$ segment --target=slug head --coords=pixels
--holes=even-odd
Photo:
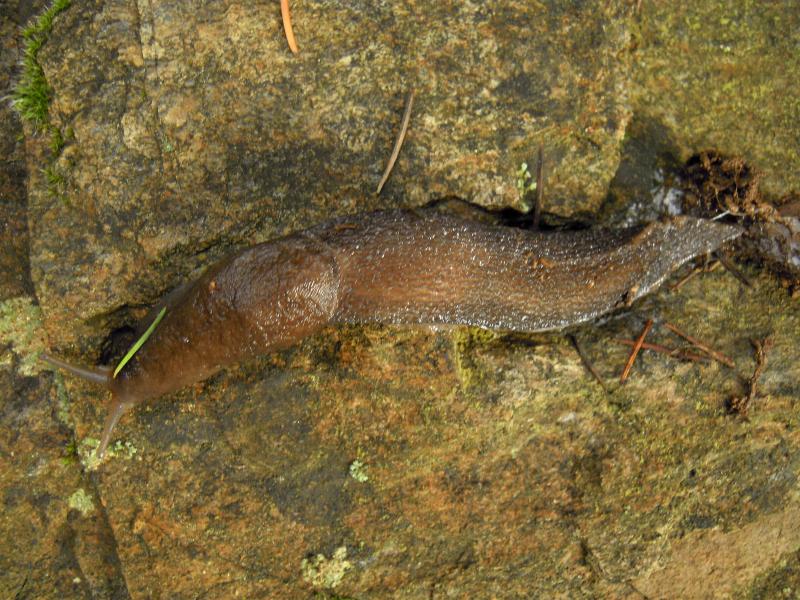
[[[110,400],[109,411],[105,423],[100,443],[97,450],[97,457],[102,458],[109,444],[114,428],[123,414],[138,401],[115,389],[115,381],[112,376],[112,371],[111,367],[88,368],[74,365],[43,352],[39,358],[49,364],[86,380],[102,385],[111,391],[112,395]]]

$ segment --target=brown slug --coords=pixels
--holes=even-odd
[[[660,284],[673,269],[696,255],[709,252],[741,233],[738,227],[702,219],[676,217],[633,228],[537,232],[467,220],[431,210],[407,211],[395,210],[341,218],[283,238],[246,248],[214,264],[198,279],[166,297],[164,319],[115,378],[110,368],[84,369],[43,354],[43,360],[108,387],[113,397],[97,454],[103,455],[120,416],[130,407],[204,379],[225,366],[253,356],[286,347],[332,323],[456,324],[529,332],[558,329],[595,318],[644,295]]]

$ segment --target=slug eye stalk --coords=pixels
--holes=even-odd
[[[113,397],[107,417],[105,421],[100,443],[96,452],[97,458],[102,458],[110,442],[113,431],[120,419],[134,404],[122,402]]]
[[[77,366],[52,356],[46,353],[40,353],[40,359],[54,367],[59,368],[83,379],[108,387],[110,383],[111,375],[111,367],[104,367],[90,368]]]

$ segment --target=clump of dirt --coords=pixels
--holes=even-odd
[[[692,156],[685,165],[683,178],[685,186],[684,211],[698,216],[713,217],[725,212],[738,216],[756,220],[774,212],[774,208],[762,200],[759,190],[759,174],[749,167],[743,159],[738,157],[725,157],[710,150]]]
[[[789,193],[776,201],[766,197],[759,189],[761,175],[753,169],[741,157],[728,157],[713,151],[705,151],[691,157],[686,163],[682,177],[684,184],[683,210],[688,214],[710,218],[728,215],[745,227],[746,233],[738,247],[740,257],[766,266],[775,274],[794,297],[800,297],[800,194]]]

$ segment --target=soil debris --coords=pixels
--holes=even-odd
[[[718,218],[722,215],[736,217],[746,230],[746,234],[736,245],[740,258],[766,265],[779,279],[784,287],[795,297],[800,289],[800,198],[795,192],[791,192],[776,200],[766,197],[760,189],[761,174],[752,169],[742,158],[725,156],[713,151],[705,151],[690,157],[684,168],[684,211],[692,215],[710,218]]]
[[[774,343],[773,337],[767,337],[761,340],[751,340],[755,353],[755,358],[756,364],[753,373],[747,383],[748,392],[745,395],[732,397],[727,401],[725,406],[728,413],[740,416],[747,419],[753,401],[756,397],[758,392],[758,382],[766,366],[767,360],[767,356]]]

